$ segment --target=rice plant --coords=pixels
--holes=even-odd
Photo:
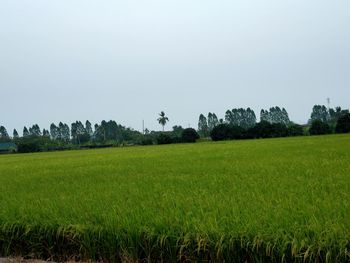
[[[346,135],[239,141],[122,148],[10,155],[0,155],[0,256],[19,256],[63,261],[68,259],[116,262],[171,262],[188,261],[235,262],[345,262],[350,260],[350,136]]]

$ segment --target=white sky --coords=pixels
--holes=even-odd
[[[76,0],[0,0],[0,94],[1,102],[0,125],[4,125],[11,135],[14,127],[21,133],[24,125],[29,126],[37,122],[43,128],[48,128],[51,122],[63,121],[69,124],[76,120],[96,122],[112,119],[141,131],[143,118],[148,129],[161,129],[156,120],[159,112],[163,110],[171,118],[167,128],[178,125],[197,127],[199,113],[215,112],[219,117],[224,117],[225,110],[240,107],[252,107],[259,116],[260,109],[277,105],[286,108],[292,120],[301,123],[307,122],[313,104],[326,104],[326,98],[331,97],[331,106],[350,108],[350,0],[344,0],[229,0],[150,0],[104,1]]]

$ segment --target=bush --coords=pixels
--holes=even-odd
[[[244,138],[245,131],[244,128],[237,126],[232,126],[228,124],[220,124],[213,128],[213,129],[210,134],[212,140],[216,141],[234,139],[240,139]]]
[[[153,145],[153,139],[149,136],[145,135],[141,138],[140,143],[140,145]]]
[[[216,126],[215,126],[211,132],[210,133],[210,137],[211,137],[213,141],[227,140],[231,138],[230,134],[231,132],[230,126],[227,124],[220,124]]]
[[[35,136],[31,136],[29,137],[25,137],[21,138],[16,141],[17,147],[17,151],[21,153],[37,152],[42,151],[49,145],[51,141],[50,139],[46,137]]]
[[[182,142],[189,143],[191,143],[196,142],[197,138],[198,140],[200,136],[198,134],[195,129],[191,128],[187,128],[182,131],[181,138]]]
[[[272,138],[279,137],[287,137],[289,135],[289,131],[286,125],[281,123],[276,123],[272,124],[271,136]]]
[[[350,131],[350,114],[346,114],[346,115],[340,117],[337,122],[336,127],[336,132],[339,133],[349,133]]]
[[[17,139],[16,138],[17,152],[23,153],[36,152],[46,151],[61,150],[63,150],[72,149],[71,145],[58,141],[51,140],[49,137],[43,136],[31,136],[27,137],[24,137]]]
[[[245,131],[247,131],[243,128],[239,126],[230,126],[230,139],[243,139],[244,137]]]
[[[259,138],[270,138],[283,137],[287,137],[289,134],[289,130],[285,124],[280,123],[276,123],[272,124],[266,121],[260,121],[262,122],[258,123],[253,127],[249,129],[245,132],[244,138],[250,138],[248,139]]]
[[[303,126],[296,124],[291,124],[288,128],[289,137],[290,136],[300,136],[304,135],[304,133]]]
[[[258,123],[252,128],[247,132],[250,136],[252,138],[268,138],[272,137],[271,132],[272,128],[272,124],[266,121],[262,121]]]
[[[160,133],[162,134],[159,134],[156,140],[157,140],[157,144],[170,144],[172,143],[172,139],[171,136],[165,133]]]
[[[327,123],[323,122],[320,120],[317,120],[313,121],[309,130],[310,135],[320,135],[327,134],[331,133],[331,129],[329,125]]]

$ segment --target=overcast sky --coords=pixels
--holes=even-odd
[[[199,113],[215,112],[222,119],[226,110],[238,107],[252,107],[259,116],[260,109],[278,105],[286,108],[292,120],[301,123],[307,122],[313,104],[326,104],[326,98],[331,97],[331,106],[350,107],[350,0],[344,0],[181,0],[23,0],[0,0],[0,125],[6,126],[11,135],[14,127],[21,133],[24,125],[28,126],[37,123],[43,128],[48,128],[51,122],[67,122],[89,119],[92,123],[111,119],[141,131],[143,118],[148,129],[161,129],[156,120],[159,112],[163,110],[169,117],[168,130],[175,124],[197,127]]]

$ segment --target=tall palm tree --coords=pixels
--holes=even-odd
[[[164,133],[164,127],[169,120],[168,117],[166,117],[164,112],[162,110],[161,113],[158,115],[161,116],[157,119],[160,124],[162,125],[163,131]]]

